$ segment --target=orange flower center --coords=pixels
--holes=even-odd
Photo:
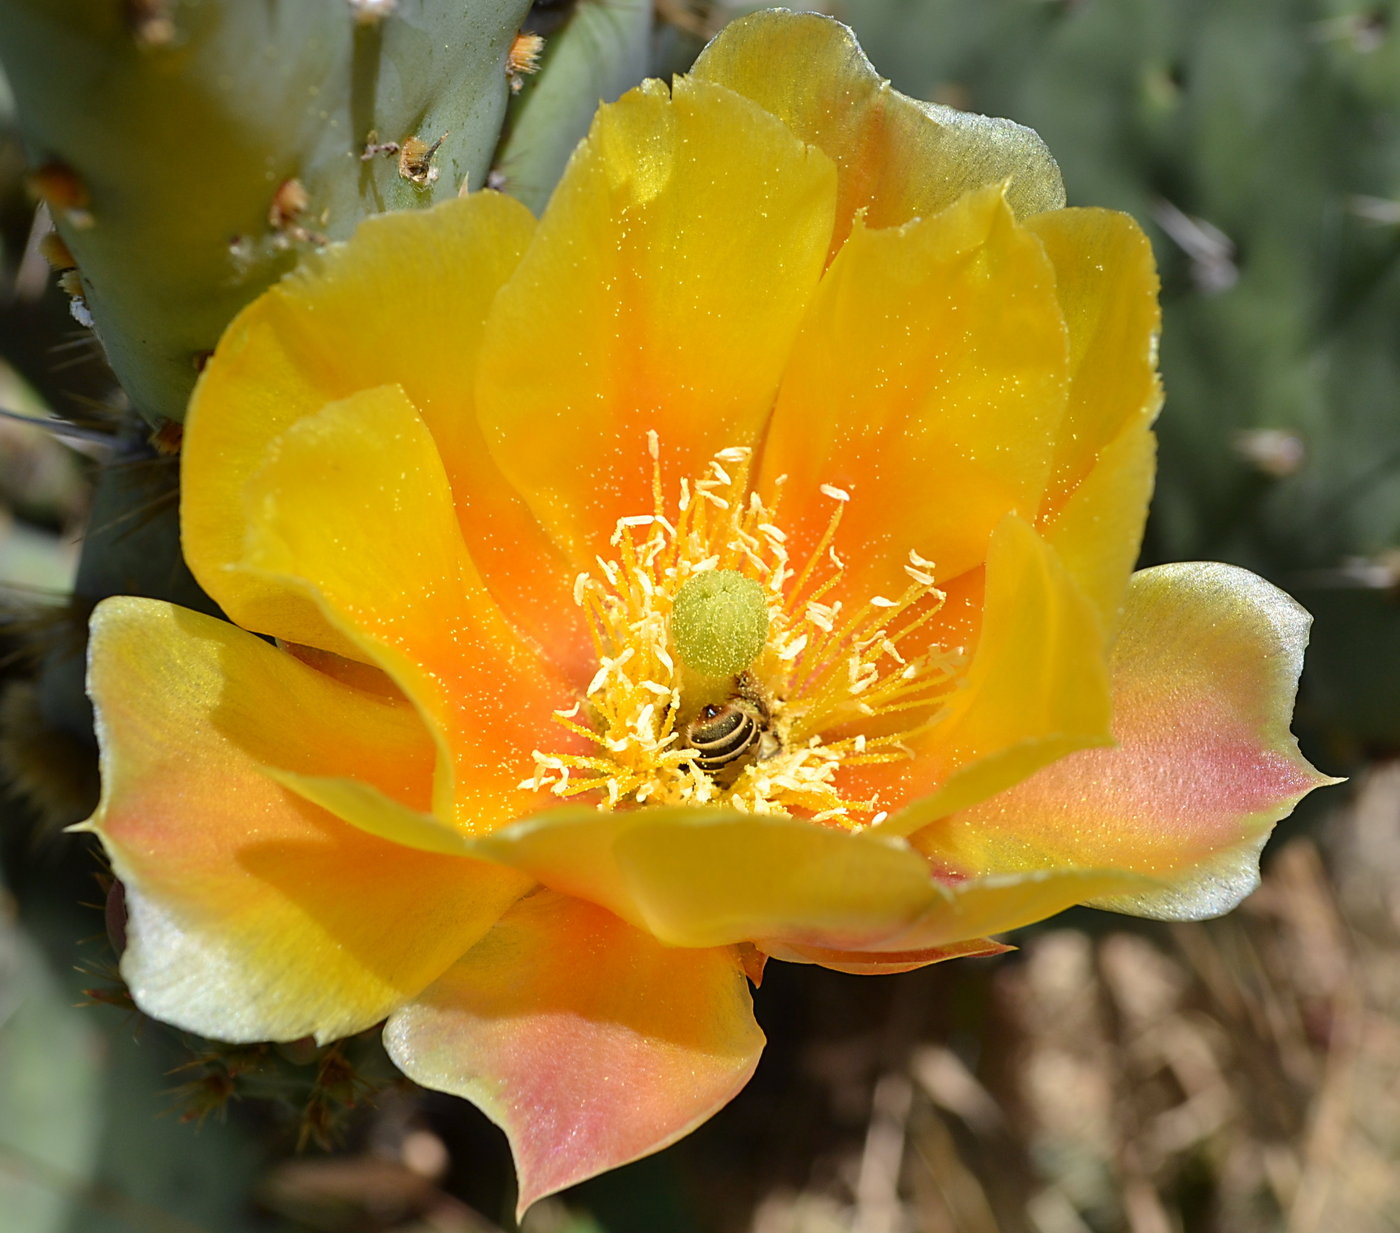
[[[905,569],[911,583],[897,599],[874,595],[853,609],[840,597],[845,566],[835,546],[848,493],[826,484],[820,490],[833,506],[825,532],[801,564],[791,561],[778,509],[785,477],[779,478],[772,506],[749,487],[750,449],[723,449],[699,480],[682,480],[677,500],[667,504],[660,479],[659,442],[651,433],[653,512],[620,519],[609,541],[613,554],[597,556],[598,572],[579,574],[573,591],[592,631],[599,667],[579,700],[555,718],[594,747],[589,755],[536,753],[534,775],[521,786],[566,797],[593,795],[601,809],[650,804],[720,805],[750,812],[789,814],[855,830],[881,816],[878,799],[851,799],[841,792],[841,768],[910,757],[910,740],[934,720],[962,662],[962,655],[910,637],[936,615],[945,597],[934,584],[930,563],[911,551]],[[748,668],[728,678],[700,677],[677,654],[671,618],[677,596],[689,578],[714,569],[734,571],[760,584],[769,615],[767,640]]]

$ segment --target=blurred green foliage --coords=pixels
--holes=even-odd
[[[94,1009],[87,1001],[84,976],[72,966],[78,954],[103,954],[93,942],[74,947],[75,915],[68,903],[33,894],[36,889],[60,890],[49,876],[40,875],[20,901],[23,931],[15,919],[15,905],[0,887],[0,1168],[0,1226],[17,1233],[280,1233],[278,1225],[255,1219],[248,1197],[267,1162],[267,1151],[243,1128],[215,1119],[197,1133],[170,1114],[173,1107],[171,1067],[183,1063],[186,1054],[167,1031],[142,1032],[136,1014]],[[86,923],[89,928],[101,918],[89,909]]]
[[[417,207],[454,196],[463,182],[483,183],[502,123],[508,90],[503,61],[530,0],[474,0],[470,6],[404,5],[383,20],[372,6],[289,1],[275,4],[10,0],[0,8],[0,56],[38,188],[82,276],[83,293],[109,357],[137,411],[151,423],[181,419],[203,355],[210,353],[229,319],[316,242],[344,238],[370,212]],[[391,156],[412,138],[437,147],[430,166],[411,176],[370,148],[392,142]]]
[[[539,213],[543,208],[574,147],[586,134],[596,102],[614,99],[654,70],[651,61],[652,14],[650,0],[593,0],[558,24],[547,22],[544,59],[537,77],[524,83],[495,163],[503,188]]]

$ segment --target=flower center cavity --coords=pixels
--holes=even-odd
[[[587,754],[536,753],[534,773],[521,787],[594,800],[601,809],[653,804],[721,805],[748,812],[786,814],[855,829],[880,817],[880,801],[843,794],[841,769],[908,758],[911,739],[935,720],[963,657],[914,636],[938,611],[945,597],[934,584],[932,564],[911,551],[905,570],[911,582],[900,597],[871,596],[856,607],[840,595],[845,568],[835,546],[848,493],[825,484],[820,491],[833,505],[825,532],[800,565],[791,561],[778,509],[786,477],[779,477],[771,506],[749,487],[750,450],[737,447],[718,452],[702,478],[682,481],[675,501],[665,501],[660,475],[658,438],[651,432],[653,512],[621,518],[595,571],[578,575],[573,592],[592,632],[599,667],[580,699],[555,719],[593,746]]]

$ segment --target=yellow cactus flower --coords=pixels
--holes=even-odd
[[[183,544],[195,575],[236,625],[142,598],[110,599],[94,615],[90,678],[103,748],[104,796],[92,821],[129,896],[124,972],[138,1005],[156,1017],[221,1040],[332,1039],[384,1021],[388,1053],[417,1082],[473,1100],[511,1139],[525,1203],[680,1138],[744,1086],[763,1046],[749,997],[768,957],[874,974],[1006,948],[988,938],[1083,902],[1173,920],[1218,915],[1250,891],[1269,826],[1319,782],[1287,730],[1307,616],[1270,584],[1231,566],[1192,563],[1132,573],[1152,478],[1157,279],[1144,235],[1121,213],[1066,208],[1055,162],[1027,129],[902,98],[877,77],[846,28],[819,16],[763,13],[732,24],[673,87],[651,80],[600,112],[539,221],[509,198],[484,191],[425,212],[380,216],[245,309],[206,368],[190,409],[184,456]]]

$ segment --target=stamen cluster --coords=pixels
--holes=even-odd
[[[723,805],[743,811],[794,815],[853,829],[880,816],[878,799],[849,799],[841,791],[841,768],[907,758],[910,741],[935,720],[963,657],[935,645],[911,650],[912,636],[937,613],[945,596],[935,585],[932,563],[911,552],[905,571],[912,581],[897,599],[874,595],[853,611],[838,597],[845,566],[835,547],[848,492],[826,484],[820,490],[833,506],[827,529],[799,567],[792,562],[778,512],[786,477],[779,477],[772,506],[749,487],[750,449],[737,447],[721,450],[698,480],[681,479],[678,499],[669,508],[661,487],[659,439],[650,433],[653,512],[620,519],[609,541],[615,553],[575,580],[574,597],[590,626],[599,665],[582,698],[555,716],[561,725],[593,745],[592,754],[537,754],[534,775],[521,786],[565,797],[592,795],[602,809],[648,804]],[[724,776],[701,769],[687,737],[699,709],[715,697],[701,697],[675,649],[670,626],[675,597],[687,580],[708,570],[735,570],[761,584],[768,605],[769,637],[748,671],[733,680],[733,698],[761,698],[765,730],[746,761]]]

